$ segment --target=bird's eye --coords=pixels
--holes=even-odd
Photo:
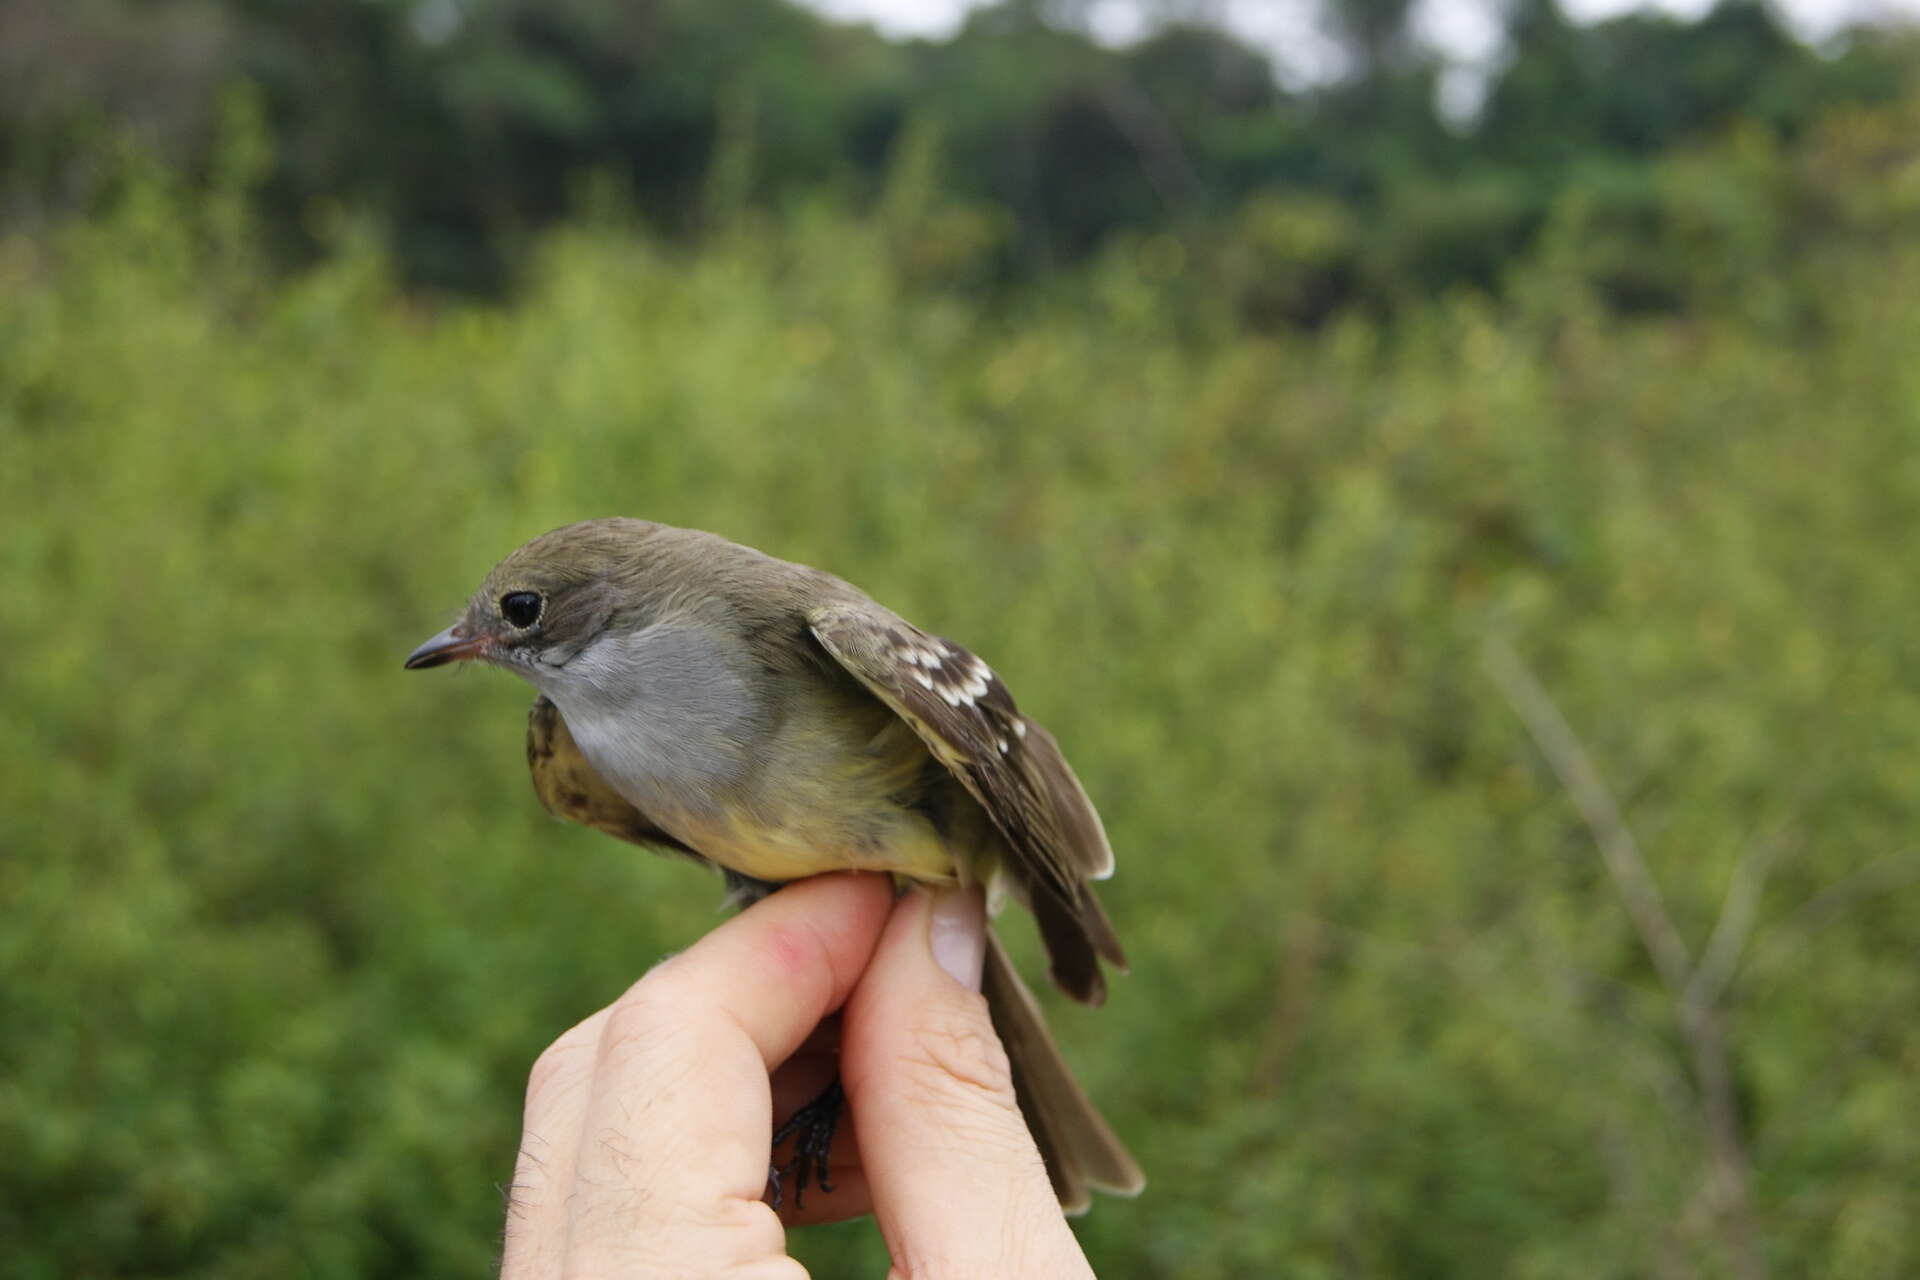
[[[517,591],[503,595],[499,602],[501,614],[512,626],[523,629],[531,626],[539,619],[542,608],[542,598],[538,593],[527,591]]]

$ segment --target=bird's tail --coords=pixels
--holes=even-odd
[[[989,929],[982,985],[994,1027],[1008,1053],[1017,1100],[1044,1160],[1063,1209],[1071,1215],[1087,1210],[1091,1188],[1122,1196],[1138,1195],[1146,1183],[1140,1168],[1075,1081],[1049,1031],[1033,994],[1015,971],[997,937]]]

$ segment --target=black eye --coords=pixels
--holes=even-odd
[[[517,629],[531,626],[539,619],[542,608],[542,599],[538,593],[527,591],[515,591],[502,596],[499,603],[502,616]]]

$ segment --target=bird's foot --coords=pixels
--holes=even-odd
[[[796,1210],[803,1206],[803,1194],[810,1181],[829,1194],[834,1188],[829,1179],[831,1146],[844,1102],[844,1093],[837,1076],[817,1097],[795,1111],[773,1134],[772,1149],[776,1154],[789,1137],[794,1138],[793,1154],[783,1163],[770,1163],[766,1198],[774,1209],[780,1208],[787,1179],[791,1179]]]

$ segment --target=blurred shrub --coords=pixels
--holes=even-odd
[[[1276,193],[1250,199],[1236,214],[1232,227],[1217,251],[1215,263],[1223,284],[1232,290],[1237,309],[1250,325],[1263,330],[1318,327],[1352,296],[1360,273],[1363,235],[1352,213],[1339,202],[1307,196],[1286,197]]]
[[[1813,211],[1809,232],[1827,243],[1851,234],[1872,236],[1874,243],[1905,240],[1920,223],[1920,97],[1919,93],[1886,109],[1837,112],[1823,120],[1806,147],[1801,148],[1797,187],[1803,206]]]
[[[1079,1229],[1104,1276],[1722,1274],[1735,1230],[1709,1195],[1694,1085],[1664,996],[1577,817],[1480,666],[1482,640],[1505,634],[1532,663],[1617,791],[1685,944],[1705,948],[1736,876],[1770,864],[1724,1004],[1760,1251],[1783,1274],[1899,1275],[1915,1271],[1914,1125],[1920,801],[1919,608],[1902,551],[1920,513],[1920,242],[1896,215],[1774,281],[1815,324],[1775,324],[1727,283],[1775,273],[1780,241],[1715,200],[1722,158],[1665,189],[1696,221],[1709,288],[1684,312],[1624,321],[1599,303],[1594,225],[1562,212],[1544,251],[1514,273],[1510,308],[1465,295],[1413,307],[1390,329],[1348,314],[1279,339],[1246,333],[1188,243],[1149,235],[1053,290],[985,313],[917,264],[936,223],[903,187],[891,221],[860,221],[820,204],[736,226],[701,253],[672,252],[610,212],[543,240],[514,306],[420,303],[348,220],[323,266],[270,285],[244,228],[155,172],[130,176],[109,214],[0,247],[1,634],[0,845],[1,1227],[12,1275],[455,1275],[488,1265],[525,1070],[544,1043],[714,920],[715,882],[541,816],[524,783],[518,742],[528,691],[501,675],[406,677],[397,663],[506,548],[563,520],[620,512],[703,526],[842,573],[923,623],[986,653],[1074,756],[1122,855],[1108,898],[1136,967],[1102,1012],[1059,1011],[1070,1054],[1153,1175],[1143,1200],[1099,1205]],[[1870,193],[1838,210],[1900,208],[1899,125],[1863,116],[1752,166],[1752,182]],[[1268,205],[1229,248],[1261,261],[1281,306],[1361,234],[1324,208]],[[819,1275],[878,1267],[868,1227],[798,1238]]]

